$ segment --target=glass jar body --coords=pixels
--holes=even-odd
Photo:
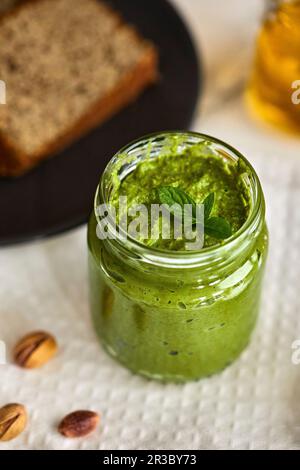
[[[190,132],[172,133],[168,132],[146,137],[130,144],[113,157],[102,176],[95,200],[95,209],[89,221],[88,236],[90,290],[91,310],[96,331],[107,351],[120,362],[134,372],[148,377],[165,381],[182,382],[208,376],[221,370],[235,360],[248,343],[257,318],[268,243],[263,193],[258,178],[248,161],[230,146],[212,137]],[[205,151],[215,152],[228,164],[240,168],[240,187],[243,195],[246,186],[248,191],[249,215],[245,223],[230,239],[199,251],[168,251],[151,248],[115,232],[112,238],[98,239],[97,232],[99,218],[97,209],[102,203],[107,204],[114,190],[140,162],[146,159],[153,161],[164,152],[171,152],[175,159],[187,147],[193,147],[204,142]]]
[[[89,266],[91,309],[95,328],[106,350],[128,368],[134,372],[156,379],[179,382],[201,378],[218,372],[235,360],[248,343],[257,319],[264,266],[267,250],[267,232],[265,224],[262,225],[246,255],[237,260],[233,269],[206,273],[198,269],[185,271],[180,270],[163,271],[155,266],[142,268],[136,259],[136,266],[131,266],[126,257],[119,257],[112,253],[107,243],[96,238],[96,220],[92,214],[89,225]]]

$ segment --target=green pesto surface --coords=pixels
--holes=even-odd
[[[128,207],[143,204],[150,209],[151,204],[158,203],[155,188],[162,186],[169,186],[178,187],[185,191],[196,203],[201,204],[207,195],[213,192],[215,196],[215,201],[211,216],[224,217],[230,224],[234,234],[246,221],[249,211],[249,198],[241,175],[245,172],[240,164],[228,160],[213,152],[206,144],[198,144],[179,153],[165,152],[157,158],[148,158],[139,163],[135,169],[122,181],[116,186],[110,201],[118,210],[118,201],[120,196],[127,196]],[[155,248],[174,250],[185,250],[185,240],[181,238],[176,240],[172,239],[165,240],[161,238],[155,241],[151,239],[143,239],[142,242]],[[205,234],[205,247],[212,246],[221,242]]]

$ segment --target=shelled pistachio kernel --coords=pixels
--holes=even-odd
[[[37,331],[28,334],[19,340],[14,349],[14,355],[15,361],[20,367],[29,368],[35,368],[40,367],[49,361],[56,353],[58,348],[57,343],[54,337],[49,333],[42,331]]]
[[[25,408],[23,405],[12,403],[7,405],[0,408],[0,441],[8,441],[13,439],[17,437],[25,428],[27,421],[27,413]]]

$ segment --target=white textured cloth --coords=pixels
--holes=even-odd
[[[220,91],[218,96],[205,96],[206,107],[194,126],[195,130],[204,131],[222,138],[241,150],[255,166],[260,176],[266,196],[271,243],[260,318],[250,345],[241,358],[219,375],[197,382],[184,385],[164,385],[135,376],[109,358],[99,345],[92,327],[88,307],[86,257],[86,229],[82,228],[65,235],[39,242],[0,250],[0,337],[7,345],[7,365],[0,365],[0,406],[10,402],[20,402],[28,407],[29,423],[25,432],[12,442],[0,444],[0,449],[300,449],[300,365],[292,365],[292,343],[300,337],[300,154],[300,139],[294,139],[253,122],[248,116],[237,87],[237,95],[232,99],[230,89]],[[225,58],[226,47],[231,51],[232,28],[228,28],[226,12],[231,5],[237,17],[229,21],[250,23],[251,28],[240,28],[240,35],[246,38],[256,21],[258,2],[249,2],[249,10],[238,0],[202,0],[176,0],[190,20],[196,37],[200,39],[206,59],[208,70],[215,70],[208,85],[211,91],[218,82],[223,69],[212,68],[212,51]],[[10,352],[14,344],[25,332],[45,328],[57,337],[60,346],[58,356],[41,369],[29,371],[23,370],[12,364]],[[101,424],[98,430],[88,438],[71,440],[61,437],[55,428],[63,415],[83,407],[101,412]],[[211,41],[210,29],[218,28],[218,41]]]

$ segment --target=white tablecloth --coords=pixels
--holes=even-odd
[[[300,139],[283,135],[254,121],[249,117],[242,98],[243,75],[247,76],[252,44],[261,9],[261,1],[219,0],[175,0],[191,25],[196,41],[203,52],[207,74],[206,88],[201,110],[194,123],[194,129],[218,136],[241,150],[254,164],[261,178],[267,201],[271,246],[260,318],[251,343],[240,359],[218,376],[185,385],[164,385],[135,376],[114,362],[100,347],[91,326],[87,294],[86,251],[86,228],[81,228],[65,235],[39,242],[0,250],[0,339],[6,342],[8,353],[6,365],[0,365],[0,406],[10,402],[20,402],[27,406],[30,418],[26,431],[14,441],[0,444],[0,449],[272,449],[300,449],[300,367],[291,362],[293,340],[300,339],[300,299],[299,292],[300,270]],[[60,344],[59,355],[40,370],[25,371],[12,364],[9,352],[17,339],[26,331],[44,329],[53,332]],[[74,440],[63,439],[56,431],[57,422],[70,411],[82,408],[97,410],[101,413],[101,427],[89,438]]]

